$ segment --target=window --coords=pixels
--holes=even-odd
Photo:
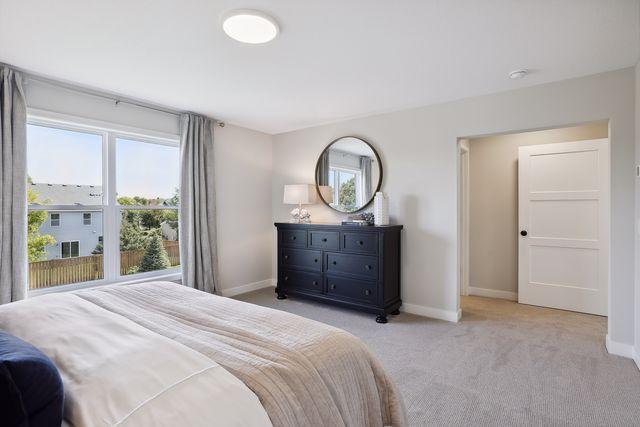
[[[178,223],[177,218],[179,206],[179,153],[177,136],[133,135],[107,128],[96,127],[95,123],[86,126],[81,123],[29,117],[27,131],[28,194],[29,206],[28,245],[30,290],[63,285],[102,282],[117,282],[131,276],[142,277],[179,272]]]
[[[338,206],[345,211],[349,211],[362,204],[362,174],[360,170],[343,168],[330,168],[329,175],[329,184],[332,188],[333,192],[333,205]]]
[[[66,258],[74,258],[79,257],[79,241],[75,241],[71,242],[61,242],[61,258],[65,259]]]
[[[121,258],[120,273],[124,275],[143,273],[179,266],[178,218],[179,196],[179,152],[176,146],[153,144],[119,137],[116,141],[117,162],[116,181],[118,195],[117,201],[120,212],[120,242]],[[139,166],[140,158],[146,159],[144,169]]]
[[[59,227],[60,225],[60,214],[56,213],[51,213],[50,216],[50,223],[51,227]]]

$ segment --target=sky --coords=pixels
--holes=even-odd
[[[34,183],[102,186],[102,136],[98,135],[32,125],[28,125],[27,134],[27,151],[28,173]],[[148,198],[171,198],[179,184],[179,148],[122,139],[117,139],[116,144],[117,192],[119,196],[140,196]]]

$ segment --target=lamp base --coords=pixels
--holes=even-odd
[[[309,212],[305,209],[299,208],[295,208],[289,213],[291,214],[290,223],[310,223],[310,216]]]

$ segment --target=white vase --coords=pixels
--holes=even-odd
[[[388,198],[386,194],[382,192],[377,192],[374,199],[374,222],[376,226],[387,225],[389,224],[389,211]]]

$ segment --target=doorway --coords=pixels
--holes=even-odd
[[[511,300],[527,304],[602,315],[607,315],[609,259],[609,159],[608,122],[598,122],[578,126],[460,139],[458,143],[459,163],[459,292],[461,296],[470,295]]]

